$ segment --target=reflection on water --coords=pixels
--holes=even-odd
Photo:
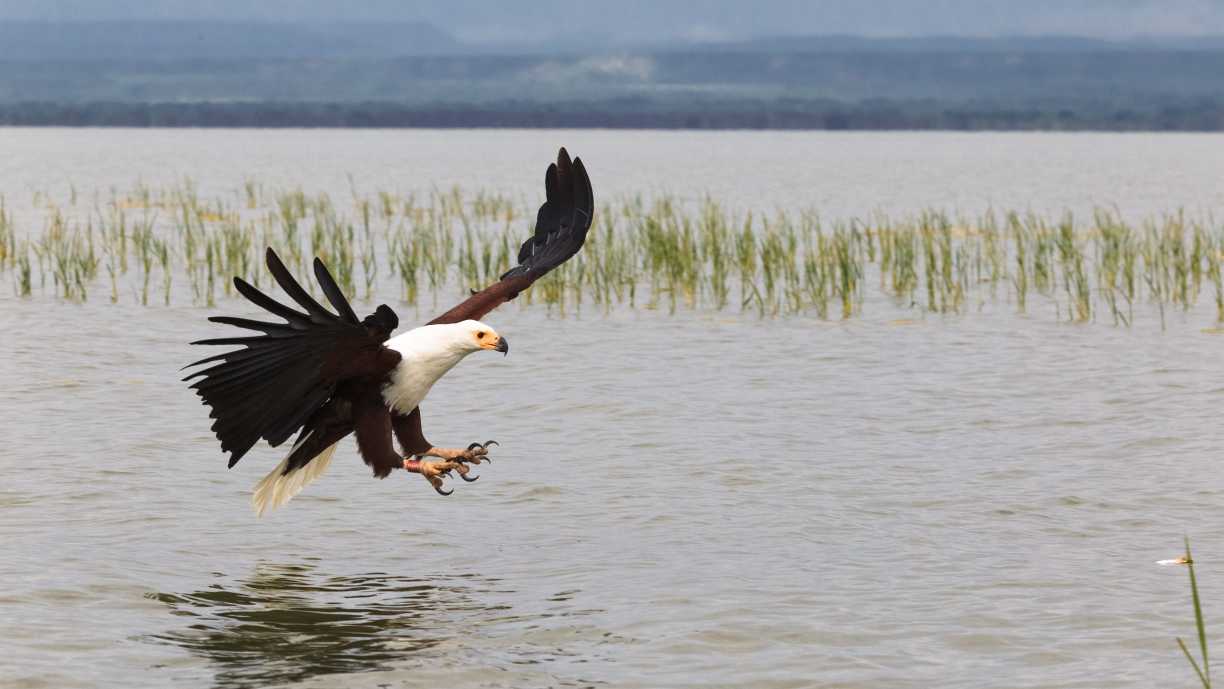
[[[417,579],[374,572],[349,576],[327,575],[312,564],[260,564],[248,578],[229,584],[215,584],[203,590],[187,593],[150,593],[149,597],[165,603],[174,615],[191,618],[186,627],[150,636],[156,642],[174,644],[217,665],[215,681],[218,688],[298,681],[318,675],[385,669],[396,661],[421,652],[456,636],[466,614],[488,615],[504,606],[480,605],[476,594],[493,590],[496,580],[476,575],[451,575]]]

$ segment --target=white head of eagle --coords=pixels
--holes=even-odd
[[[430,335],[436,337],[439,349],[446,348],[464,355],[483,350],[490,350],[508,353],[508,341],[497,333],[493,328],[477,320],[466,320],[455,324],[441,324],[427,327]]]
[[[488,350],[509,353],[508,341],[487,324],[474,320],[465,320],[457,323],[428,325],[410,330],[388,340],[385,347],[400,353],[402,360],[391,373],[388,383],[383,389],[383,398],[390,407],[404,414],[410,413],[421,402],[437,380],[468,355],[483,350]]]

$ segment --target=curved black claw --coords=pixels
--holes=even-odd
[[[496,440],[488,440],[483,443],[472,442],[466,449],[469,451],[479,448],[487,451],[490,445],[500,445]],[[492,462],[491,458],[487,454],[480,456],[481,461],[487,462],[491,464]]]
[[[440,495],[445,496],[449,496],[453,494],[453,490],[444,491],[440,486],[434,486],[435,491]]]
[[[471,483],[476,481],[481,477],[477,476],[469,478],[467,475],[461,473],[459,475],[462,480],[466,482]]]

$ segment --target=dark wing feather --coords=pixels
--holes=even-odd
[[[312,322],[322,324],[346,319],[337,317],[325,309],[297,282],[276,254],[269,247],[266,257],[266,262],[269,269],[276,281],[291,298],[306,310],[308,316]],[[358,319],[354,316],[346,322],[356,324]]]
[[[301,330],[290,325],[260,321],[245,318],[221,316],[213,316],[208,319],[209,321],[224,324],[232,325],[241,328],[263,332],[266,334],[290,334]]]
[[[273,299],[239,278],[233,280],[239,292],[252,302],[286,321],[281,323],[226,316],[211,317],[211,321],[256,331],[262,335],[205,339],[192,344],[241,346],[237,349],[202,359],[188,366],[212,365],[189,374],[184,381],[196,380],[191,386],[212,410],[213,428],[232,466],[262,438],[275,447],[285,441],[330,400],[338,384],[367,377],[376,383],[400,362],[399,354],[381,345],[398,325],[398,317],[385,305],[361,322],[322,263],[316,259],[314,269],[326,297],[340,314],[333,314],[316,301],[295,279],[270,247],[266,255],[267,266],[279,285],[305,312],[300,312]]]
[[[309,326],[310,322],[309,317],[272,299],[239,277],[234,277],[233,282],[238,292],[258,306],[284,319],[291,325],[302,328]]]
[[[582,247],[592,223],[594,208],[592,187],[581,159],[571,160],[565,149],[561,147],[556,163],[549,166],[545,178],[546,200],[539,210],[533,235],[523,243],[518,253],[518,264],[502,275],[499,281],[479,292],[429,323],[454,323],[469,319],[479,319],[498,306],[514,298],[538,279],[576,254]]]
[[[316,279],[327,298],[343,319],[353,322],[357,322],[357,317],[341,290],[327,270],[320,258],[316,257],[313,263]]]

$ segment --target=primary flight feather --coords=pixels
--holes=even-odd
[[[239,293],[283,322],[214,315],[208,320],[259,333],[254,335],[205,339],[191,344],[240,346],[188,365],[200,368],[185,378],[211,411],[212,427],[232,467],[262,439],[275,447],[297,434],[294,443],[279,465],[257,485],[252,500],[258,514],[283,504],[326,469],[340,440],[353,432],[361,457],[380,479],[398,468],[423,475],[437,492],[447,496],[442,479],[453,471],[469,482],[469,465],[489,461],[487,443],[472,443],[465,449],[435,447],[423,437],[419,405],[435,382],[468,354],[486,349],[508,354],[508,340],[479,319],[573,256],[584,244],[595,209],[590,182],[580,158],[571,160],[563,147],[545,177],[546,200],[539,210],[533,234],[521,245],[517,264],[496,281],[425,325],[391,337],[400,320],[388,306],[382,305],[361,321],[321,260],[313,260],[316,281],[334,312],[323,306],[302,287],[271,248],[266,251],[266,264],[276,282],[301,310],[276,301],[237,276],[233,281]]]

